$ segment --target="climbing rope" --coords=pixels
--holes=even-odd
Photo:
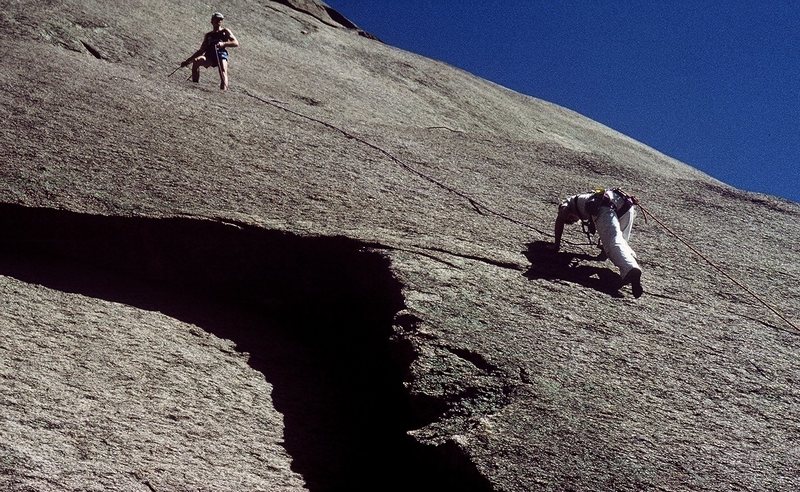
[[[273,99],[267,99],[251,92],[244,88],[241,92],[247,96],[291,114],[318,123],[342,134],[347,138],[355,140],[383,154],[401,167],[443,189],[465,199],[479,213],[488,212],[510,222],[532,230],[544,236],[551,237],[555,236],[533,226],[494,209],[478,201],[466,194],[418,170],[379,146],[368,141],[330,123],[301,113],[288,108],[280,101]],[[617,190],[630,199],[640,208],[646,223],[649,216],[676,238],[720,273],[752,296],[777,316],[799,332],[799,328],[749,288],[728,274],[676,233],[644,207],[635,196],[629,195],[621,190]],[[583,246],[563,239],[565,244]]]
[[[489,213],[510,222],[535,231],[542,235],[553,237],[553,234],[549,234],[529,224],[514,218],[483,203],[473,198],[467,194],[432,177],[402,160],[383,148],[328,122],[304,114],[286,107],[283,102],[273,99],[268,99],[258,95],[246,89],[241,89],[242,93],[249,97],[293,115],[319,124],[340,133],[347,138],[354,140],[384,155],[401,167],[440,188],[464,199],[480,214]],[[563,241],[568,244],[573,244],[566,241]]]
[[[676,238],[694,253],[707,262],[711,266],[720,273],[753,297],[768,309],[785,322],[800,333],[800,328],[784,316],[776,309],[745,285],[731,276],[680,236],[659,219],[650,211],[641,205],[641,202],[636,205],[641,209],[643,213],[647,214],[669,233]]]

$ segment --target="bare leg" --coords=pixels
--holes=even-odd
[[[228,64],[227,60],[223,59],[222,58],[220,68],[220,90],[228,90]]]
[[[196,83],[199,82],[200,74],[200,68],[209,66],[205,57],[206,56],[200,56],[194,60],[192,67],[192,81]]]

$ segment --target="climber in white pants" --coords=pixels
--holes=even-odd
[[[636,255],[629,244],[633,221],[635,214],[634,206],[637,202],[636,198],[615,189],[580,194],[569,197],[560,204],[555,226],[555,249],[559,250],[564,224],[572,224],[582,220],[589,224],[590,230],[594,227],[599,235],[604,253],[619,269],[623,285],[631,284],[634,296],[638,298],[644,293],[641,284],[641,269],[636,259]]]

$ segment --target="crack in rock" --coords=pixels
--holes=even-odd
[[[105,59],[105,57],[95,48],[91,45],[85,41],[80,41],[83,45],[89,52],[91,54],[98,59]]]
[[[250,353],[250,366],[261,372],[273,388],[272,403],[284,416],[284,446],[292,459],[292,470],[303,476],[310,491],[356,489],[366,483],[392,483],[406,490],[425,489],[491,490],[487,482],[458,448],[423,445],[408,434],[414,423],[413,406],[402,382],[410,361],[418,355],[403,335],[403,330],[413,331],[419,319],[405,312],[400,283],[392,276],[388,259],[365,244],[343,237],[302,237],[241,224],[231,225],[216,221],[181,218],[161,219],[101,216],[0,204],[0,226],[5,233],[0,245],[0,274],[28,282],[162,313],[234,342],[238,351]],[[236,312],[255,313],[256,322],[239,324],[208,316],[202,307],[208,302]],[[478,357],[465,355],[485,367]],[[297,360],[310,361],[298,369]]]

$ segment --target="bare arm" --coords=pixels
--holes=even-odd
[[[218,49],[233,48],[239,48],[239,41],[228,28],[224,30],[228,33],[228,41],[221,41],[214,46]]]
[[[564,227],[565,223],[563,209],[559,208],[555,224],[554,230],[555,240],[554,249],[559,250]]]
[[[196,58],[201,55],[205,53],[208,38],[207,34],[204,38],[200,48],[182,63],[182,66],[188,65],[190,63]]]
[[[228,48],[239,47],[239,42],[230,30],[227,30],[229,38],[227,41],[221,42],[217,44],[217,48]]]

